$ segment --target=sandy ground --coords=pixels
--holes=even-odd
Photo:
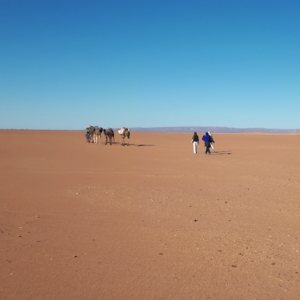
[[[216,153],[209,156],[204,155],[204,146],[200,143],[198,155],[192,154],[191,134],[161,133],[132,133],[131,146],[120,146],[121,138],[116,136],[116,144],[105,147],[103,137],[100,145],[85,143],[84,132],[50,131],[18,131],[0,130],[0,299],[73,299],[286,299],[300,299],[300,135],[236,134],[214,134]]]

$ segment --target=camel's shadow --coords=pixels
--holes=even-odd
[[[121,146],[130,146],[143,147],[147,147],[156,146],[152,144],[126,144]]]
[[[129,143],[122,144],[122,142],[112,142],[112,145],[128,146],[143,147],[147,147],[156,146],[153,144],[135,144],[131,143],[127,144]],[[100,144],[106,145],[109,145],[110,144],[109,142],[106,144],[104,143],[106,142]]]
[[[231,150],[227,150],[225,151],[216,151],[213,153],[211,154],[216,155],[231,155],[231,153],[232,155]]]

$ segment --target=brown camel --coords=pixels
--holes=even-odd
[[[103,130],[103,128],[99,128],[97,125],[95,128],[94,126],[93,138],[93,142],[96,144],[98,144],[98,137],[99,139],[99,145],[101,141],[101,134]]]
[[[114,132],[112,128],[110,128],[106,130],[104,129],[103,131],[105,135],[106,139],[106,141],[105,146],[107,143],[109,138],[110,145],[112,145],[112,138],[114,141]]]

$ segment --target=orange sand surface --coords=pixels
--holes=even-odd
[[[52,131],[20,131],[0,130],[0,299],[44,299],[165,299],[300,299],[300,135],[240,134],[214,134],[216,152],[209,156],[204,154],[203,142],[199,146],[199,154],[193,154],[191,140],[193,134],[177,133],[132,133],[130,146],[121,146],[121,137],[116,134],[116,144],[105,146],[103,137],[100,145],[86,143],[84,132]]]

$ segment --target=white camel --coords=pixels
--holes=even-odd
[[[122,128],[118,130],[118,133],[121,135],[122,139],[122,145],[125,145],[125,137],[127,137],[128,141],[127,145],[129,145],[130,135],[130,129],[125,127],[122,127]]]

